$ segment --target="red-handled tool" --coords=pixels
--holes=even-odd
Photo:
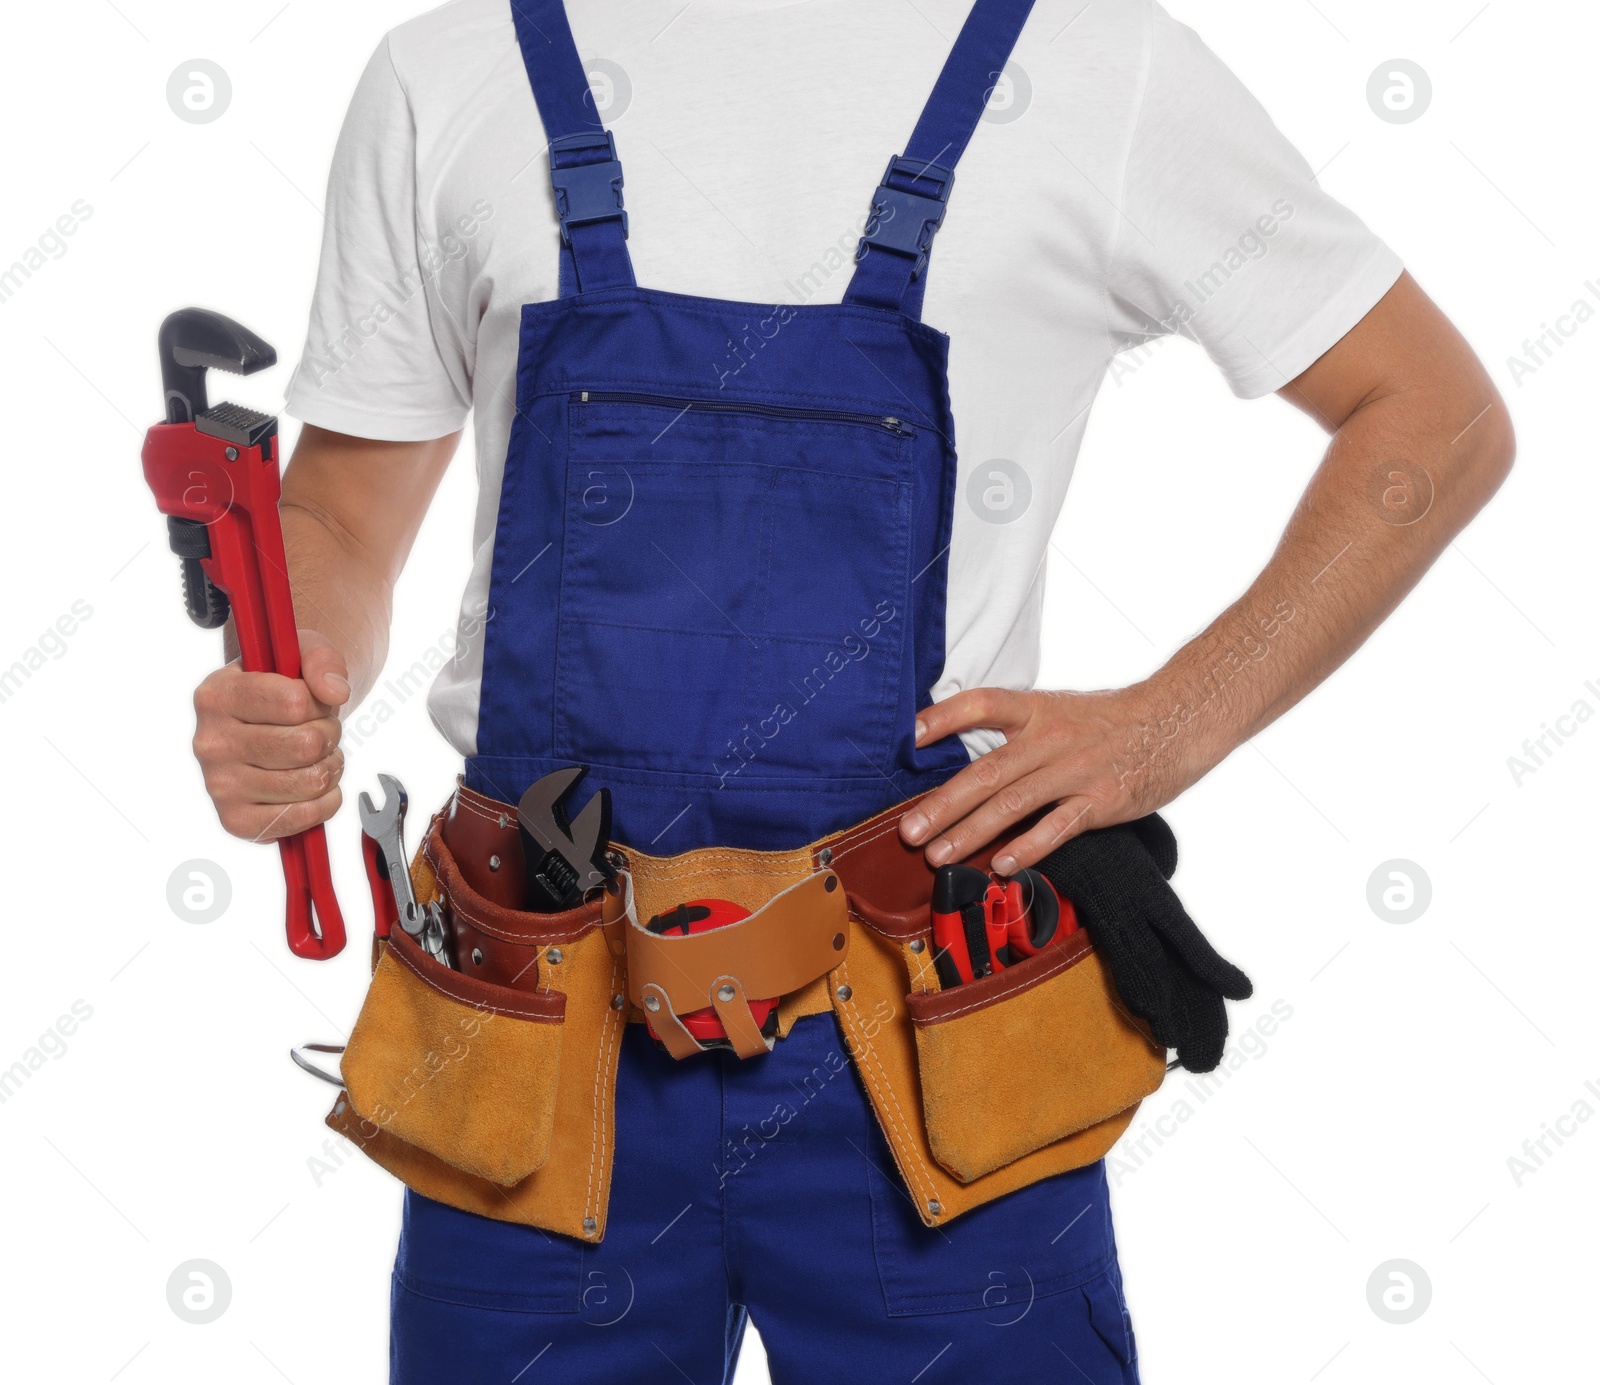
[[[280,492],[276,418],[228,402],[208,407],[205,375],[210,367],[246,376],[277,363],[274,348],[234,321],[204,309],[184,309],[169,316],[160,328],[159,340],[167,420],[149,429],[142,454],[145,477],[167,522],[172,550],[183,560],[184,595],[190,618],[203,628],[218,629],[232,612],[244,670],[300,677],[300,652],[278,508]],[[287,892],[286,925],[289,949],[300,957],[325,959],[345,947],[345,929],[333,887],[324,831],[320,826],[279,841]]]
[[[1071,901],[1064,898],[1040,872],[1026,867],[1007,879],[966,865],[947,865],[936,871],[931,906],[935,967],[943,988],[964,984],[1006,968],[1064,941],[1079,928]]]

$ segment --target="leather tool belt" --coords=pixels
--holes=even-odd
[[[624,1023],[646,1019],[672,1056],[696,1061],[701,1046],[679,1017],[711,1006],[738,1056],[756,1061],[803,1016],[832,1009],[882,1130],[924,1223],[938,1225],[997,1196],[1102,1157],[1165,1075],[1165,1053],[1122,1005],[1085,935],[994,974],[943,991],[933,963],[929,911],[934,873],[896,830],[907,803],[812,845],[783,853],[715,848],[664,858],[618,848],[619,888],[566,914],[531,914],[516,908],[526,882],[515,809],[461,787],[433,821],[411,872],[418,899],[444,903],[460,971],[440,966],[399,930],[375,949],[373,980],[340,1067],[345,1085],[327,1123],[420,1193],[464,1210],[596,1241],[604,1234],[613,1153],[617,1062]],[[697,896],[717,896],[751,911],[742,921],[692,936],[660,936],[639,922]],[[776,1036],[763,1035],[749,998],[779,997]],[[970,861],[986,869],[994,847]]]

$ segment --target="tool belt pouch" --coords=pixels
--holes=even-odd
[[[418,900],[443,900],[455,940],[459,971],[440,965],[398,929],[378,950],[373,979],[341,1063],[345,1089],[327,1122],[408,1186],[437,1201],[491,1218],[523,1223],[594,1241],[603,1235],[613,1147],[612,1115],[623,1006],[621,995],[621,900],[608,899],[558,915],[527,914],[491,903],[464,881],[435,820],[412,871]]]
[[[341,1064],[349,1097],[357,1112],[395,1138],[465,1172],[507,1187],[519,1182],[543,1165],[549,1150],[562,1044],[566,996],[554,991],[524,993],[485,983],[434,962],[409,936],[396,929],[379,956],[373,979]]]
[[[1143,1028],[1124,1011],[1086,934],[1081,934],[1005,970],[947,990],[911,994],[906,1000],[915,1037],[926,1127],[935,1160],[961,1182],[967,1183],[1127,1111],[1159,1085],[1165,1072],[1165,1052],[1157,1052]]]
[[[630,898],[625,934],[629,999],[646,1014],[653,1030],[673,1057],[682,1059],[702,1051],[703,1045],[688,1030],[679,1016],[708,1008],[713,1008],[734,1051],[743,1059],[768,1053],[775,1039],[764,1035],[750,1007],[750,998],[789,996],[828,973],[846,957],[850,929],[846,894],[837,875],[823,869],[781,891],[746,918],[710,931],[691,935],[655,934],[640,924]]]
[[[1164,1079],[1166,1054],[1122,1004],[1086,935],[1076,935],[999,973],[943,990],[935,967],[929,914],[932,874],[898,842],[898,809],[832,841],[828,857],[846,883],[853,917],[849,958],[830,977],[835,1011],[868,1095],[922,1221],[934,1227],[1011,1191],[1102,1158],[1129,1125],[1138,1106]],[[987,869],[987,855],[970,863]]]

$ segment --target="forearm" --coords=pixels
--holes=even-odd
[[[1245,594],[1144,684],[1151,712],[1123,771],[1175,774],[1186,786],[1295,704],[1349,657],[1400,602],[1506,477],[1512,448],[1504,406],[1485,377],[1475,388],[1393,394],[1358,407],[1340,427],[1269,563]]]
[[[425,442],[393,443],[347,436],[308,426],[303,431],[283,481],[282,520],[298,625],[329,640],[345,660],[352,691],[346,708],[356,707],[375,683],[387,655],[394,588],[433,495],[456,446],[459,434]]]
[[[289,502],[290,487],[286,484],[282,520],[297,623],[301,630],[313,630],[331,642],[343,657],[349,673],[351,697],[346,707],[353,710],[372,688],[387,656],[389,625],[392,613],[393,583],[319,505]]]
[[[1132,687],[1093,693],[968,689],[918,714],[919,745],[978,727],[999,729],[1006,741],[925,797],[900,823],[903,840],[926,847],[929,864],[963,859],[1033,814],[1037,818],[994,859],[1002,874],[1038,861],[1070,838],[1090,829],[1135,820],[1174,799],[1242,743],[1302,698],[1361,644],[1500,485],[1510,466],[1515,446],[1503,403],[1468,345],[1407,274],[1331,349],[1279,393],[1332,431],[1333,439],[1270,561],[1244,595],[1148,679]]]

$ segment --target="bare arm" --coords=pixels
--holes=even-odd
[[[996,867],[1003,871],[1029,864],[1081,831],[1137,818],[1167,803],[1312,690],[1364,642],[1504,481],[1515,451],[1512,430],[1503,402],[1470,347],[1407,274],[1353,330],[1279,394],[1321,421],[1333,439],[1269,562],[1245,594],[1150,678],[1130,688],[1092,693],[971,689],[930,708],[919,718],[919,744],[980,726],[1004,731],[1007,743],[960,772],[901,823],[907,842],[926,845],[931,863],[963,858],[1039,808],[1055,805]]]
[[[197,729],[193,746],[223,826],[233,834],[262,841],[293,834],[332,816],[339,806],[343,756],[338,747],[340,709],[357,705],[375,682],[386,656],[393,589],[460,435],[419,443],[380,443],[306,426],[284,477],[281,513],[302,651],[302,679],[243,672],[235,662],[209,676],[196,691]]]

